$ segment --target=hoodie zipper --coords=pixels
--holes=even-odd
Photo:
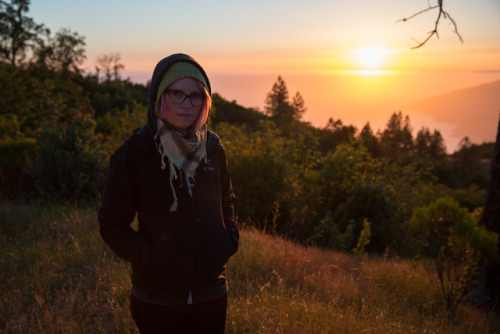
[[[197,213],[195,201],[194,197],[196,193],[196,187],[193,191],[191,199],[192,201],[192,206],[195,217],[195,227],[194,225],[195,232],[194,230],[195,236],[195,246],[196,260],[195,267],[196,281],[196,285],[198,282],[198,276],[201,272],[200,268],[201,264],[200,252],[199,247],[199,225],[200,221],[198,217],[197,218]],[[192,304],[192,291],[189,291],[188,302],[188,304]]]

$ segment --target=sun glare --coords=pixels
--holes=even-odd
[[[355,56],[357,59],[360,66],[364,69],[369,70],[373,70],[380,69],[386,59],[388,55],[388,51],[386,47],[373,46],[362,48],[355,51]]]

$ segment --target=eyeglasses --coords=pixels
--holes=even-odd
[[[179,104],[183,103],[188,97],[192,106],[198,106],[202,104],[205,96],[204,94],[197,92],[188,95],[182,91],[170,89],[165,91],[167,92],[171,102],[175,104]]]

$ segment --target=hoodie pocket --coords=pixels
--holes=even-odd
[[[163,200],[153,200],[144,205],[147,209],[142,214],[142,222],[141,231],[147,238],[149,242],[149,255],[146,262],[140,264],[140,267],[151,276],[155,276],[159,281],[167,282],[172,282],[190,279],[195,274],[196,250],[194,234],[194,225],[187,220],[182,218],[177,212],[172,213],[168,212],[168,201]]]
[[[224,271],[227,262],[232,254],[233,246],[229,235],[221,221],[220,223],[213,222],[206,224],[200,225],[200,239],[199,243],[200,247],[200,252],[201,268],[204,273],[210,277],[218,275]]]

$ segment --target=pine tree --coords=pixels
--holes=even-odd
[[[369,123],[370,122],[367,122],[361,131],[359,137],[363,144],[374,157],[379,157],[381,154],[380,150],[380,146],[377,138],[373,132]]]
[[[432,133],[430,131],[428,127],[423,127],[417,134],[415,141],[415,153],[423,157],[427,156],[428,157],[434,159],[438,159],[443,157],[446,153],[444,142],[442,136],[440,132],[436,130]]]
[[[297,92],[293,99],[292,105],[294,109],[295,113],[295,118],[298,120],[300,120],[306,111],[307,109],[305,106],[305,102],[303,98],[299,92]]]
[[[300,120],[307,109],[304,100],[298,91],[295,95],[292,102],[290,102],[288,90],[284,81],[280,75],[274,84],[272,89],[267,95],[265,103],[266,103],[265,110],[266,114],[279,124],[286,124],[296,120]]]
[[[381,133],[380,142],[384,154],[389,157],[393,161],[402,164],[406,162],[412,154],[413,148],[413,142],[412,131],[410,125],[410,121],[408,116],[403,117],[401,111],[393,114],[387,124],[387,128]]]

